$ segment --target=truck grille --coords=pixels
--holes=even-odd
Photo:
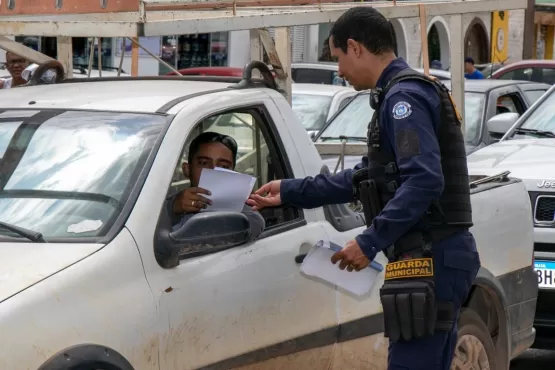
[[[538,223],[553,223],[555,220],[555,196],[539,195],[536,199],[534,214],[534,220]]]

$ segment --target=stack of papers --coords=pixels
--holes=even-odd
[[[323,241],[319,241],[309,252],[305,258],[301,266],[301,272],[306,275],[314,277],[342,288],[347,291],[356,295],[361,296],[366,294],[371,290],[375,283],[379,274],[383,269],[382,265],[373,260],[371,265],[363,270],[350,272],[346,269],[342,271],[339,267],[340,261],[334,265],[331,261],[331,257],[340,249],[334,243]]]
[[[252,191],[256,181],[254,177],[229,170],[221,168],[209,169],[203,168],[198,186],[210,191],[212,195],[202,195],[213,201],[212,205],[208,205],[206,209],[200,211],[222,211],[241,212],[245,205],[245,203]]]

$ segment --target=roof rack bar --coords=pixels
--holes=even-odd
[[[146,19],[141,20],[141,12],[128,12],[76,14],[70,18],[68,14],[54,15],[43,14],[34,16],[28,14],[19,19],[5,12],[0,14],[0,35],[94,37],[129,37],[160,36],[174,34],[188,34],[244,30],[259,28],[272,28],[333,22],[349,8],[357,6],[373,6],[388,18],[417,18],[419,14],[419,4],[425,5],[427,16],[463,14],[464,13],[489,12],[501,9],[508,10],[523,9],[527,8],[527,0],[477,0],[455,1],[434,1],[428,0],[419,2],[405,2],[394,5],[390,2],[382,2],[362,3],[358,2],[310,5],[286,6],[272,7],[268,6],[250,7],[238,7],[235,16],[231,10],[208,10],[162,11],[145,10]],[[190,4],[192,0],[175,0],[175,4]]]

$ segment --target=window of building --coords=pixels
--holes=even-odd
[[[99,50],[98,45],[99,39],[95,38],[95,43],[92,42],[92,38],[72,37],[73,59],[73,64],[75,68],[88,68],[91,47],[94,48],[93,63],[92,65],[93,69],[98,69],[98,64]],[[14,40],[53,58],[57,59],[57,41],[55,37],[20,36]],[[114,54],[112,49],[113,43],[113,38],[100,38],[100,51],[101,61],[103,69],[114,67],[113,58]]]
[[[162,37],[162,59],[175,68],[180,69],[199,67],[212,67],[227,66],[228,62],[229,44],[229,32],[220,32],[218,33],[211,33],[190,35],[168,36]],[[160,64],[159,73],[161,75],[171,72],[167,66]]]

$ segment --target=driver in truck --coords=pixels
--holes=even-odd
[[[191,187],[184,190],[177,194],[173,195],[168,198],[168,212],[172,218],[173,230],[176,230],[185,224],[191,217],[205,208],[212,202],[203,195],[211,195],[209,190],[198,187],[201,173],[204,168],[214,169],[216,167],[233,170],[235,166],[238,147],[236,142],[232,137],[214,132],[204,132],[191,141],[188,154],[188,161],[182,164],[182,169],[184,176],[190,180]],[[251,230],[251,241],[256,239],[263,231],[265,227],[265,221],[261,214],[245,204],[243,212],[247,217],[249,221]]]
[[[436,80],[412,70],[404,60],[394,55],[395,40],[386,18],[373,7],[353,7],[339,17],[330,31],[330,48],[332,55],[338,58],[338,71],[357,91],[372,89],[370,104],[375,110],[368,128],[368,153],[354,170],[346,170],[332,176],[322,174],[302,179],[276,180],[263,185],[248,201],[256,209],[285,203],[304,208],[314,208],[329,204],[340,204],[358,200],[372,217],[365,217],[368,228],[349,242],[331,258],[332,263],[340,262],[339,268],[359,271],[367,267],[379,252],[384,252],[389,260],[380,294],[383,310],[385,336],[389,338],[388,370],[450,370],[457,339],[458,317],[480,267],[480,262],[474,237],[469,231],[472,221],[469,180],[461,119],[445,86]]]

